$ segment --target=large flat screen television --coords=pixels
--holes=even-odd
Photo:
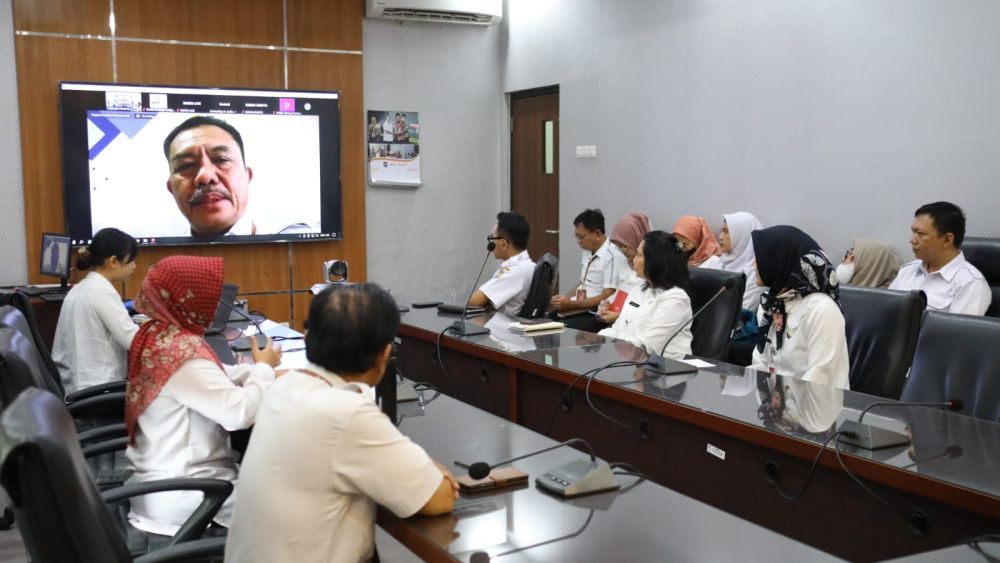
[[[86,244],[103,227],[115,227],[137,238],[141,245],[314,241],[342,238],[339,92],[234,89],[61,82],[60,91],[66,228],[74,245]]]

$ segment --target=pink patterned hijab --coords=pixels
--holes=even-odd
[[[694,253],[689,258],[689,264],[695,266],[699,265],[711,257],[720,255],[721,250],[715,237],[704,218],[690,215],[685,215],[680,218],[674,226],[673,233],[681,235],[695,243]]]
[[[204,339],[205,330],[212,322],[223,284],[223,259],[216,257],[173,256],[161,260],[148,271],[135,303],[136,309],[152,319],[139,328],[129,350],[125,419],[130,443],[133,441],[138,418],[157,396],[173,374],[188,360],[198,358],[210,360],[222,367],[221,362]]]
[[[611,233],[611,240],[622,244],[633,250],[637,250],[639,245],[643,240],[646,234],[652,230],[652,227],[648,216],[639,212],[631,212],[618,220]]]

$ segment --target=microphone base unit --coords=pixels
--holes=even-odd
[[[449,330],[451,334],[459,336],[466,336],[483,335],[491,333],[489,329],[477,324],[465,321],[457,320],[451,326]]]
[[[230,348],[235,351],[250,351],[252,346],[256,345],[258,349],[266,345],[267,339],[267,335],[260,333],[254,333],[256,334],[239,337],[233,340],[229,343]]]
[[[693,374],[698,372],[698,368],[687,363],[677,360],[657,355],[653,355],[648,360],[652,365],[646,367],[647,372],[653,372],[649,375],[670,375]]]
[[[547,492],[560,497],[569,498],[609,491],[617,490],[621,487],[608,464],[604,461],[584,459],[575,461],[552,469],[535,479],[537,486]]]
[[[904,434],[850,420],[844,420],[837,430],[846,433],[840,437],[840,442],[869,450],[874,450],[906,445],[912,440]]]

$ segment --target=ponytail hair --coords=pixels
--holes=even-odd
[[[131,262],[136,258],[138,251],[138,245],[135,239],[129,235],[115,228],[104,228],[97,232],[90,244],[79,249],[76,264],[78,270],[86,270],[103,265],[105,261],[113,256],[123,263]]]

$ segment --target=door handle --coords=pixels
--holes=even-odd
[[[553,234],[557,235],[559,234],[559,230],[546,229],[544,232],[547,234]]]

